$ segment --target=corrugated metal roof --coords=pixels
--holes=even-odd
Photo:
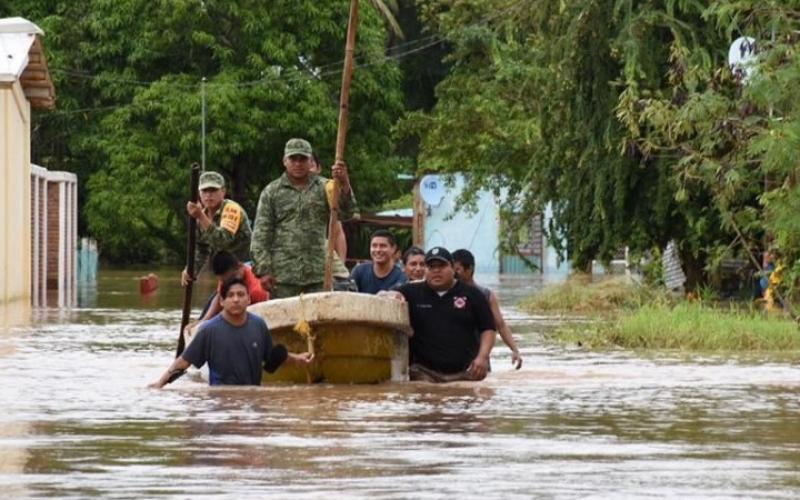
[[[55,91],[50,76],[40,38],[44,33],[37,25],[21,17],[0,19],[0,83],[5,82],[10,83],[19,80],[33,108],[53,108],[55,104]]]
[[[0,81],[14,81],[20,78],[28,63],[28,54],[37,34],[43,34],[42,30],[31,22],[19,17],[0,19]]]

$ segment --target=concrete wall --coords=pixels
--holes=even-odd
[[[30,174],[30,106],[18,81],[11,83],[0,83],[0,301],[4,306],[17,301],[29,304],[31,299],[31,264],[30,197],[31,191]]]
[[[415,203],[419,201],[419,206],[415,206],[415,214],[424,213],[424,246],[426,250],[434,246],[442,246],[451,251],[461,248],[466,248],[474,254],[476,261],[476,272],[480,274],[499,273],[531,273],[517,255],[501,255],[499,250],[500,234],[500,224],[499,201],[489,192],[481,191],[479,195],[477,213],[470,213],[463,210],[456,204],[456,200],[465,186],[464,177],[456,173],[440,204],[436,206],[428,206],[415,194]],[[548,204],[544,214],[532,221],[532,239],[529,258],[539,265],[546,281],[561,281],[570,273],[569,263],[558,261],[556,252],[542,230],[542,226],[547,226],[552,218],[552,207]]]
[[[431,206],[425,221],[425,239],[424,248],[428,249],[434,246],[442,246],[452,251],[462,248],[470,250],[476,258],[476,273],[499,273],[499,228],[500,224],[498,204],[490,192],[480,191],[476,213],[468,213],[455,203],[465,184],[462,175],[454,175],[453,185],[448,187],[445,195],[438,206]]]

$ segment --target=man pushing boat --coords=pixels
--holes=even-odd
[[[291,354],[281,344],[274,346],[267,326],[263,319],[247,311],[247,307],[250,303],[249,291],[246,282],[242,278],[234,277],[223,283],[218,299],[222,308],[222,313],[205,323],[199,330],[192,341],[157,381],[149,385],[153,388],[161,388],[181,376],[191,364],[198,368],[209,363],[209,385],[260,385],[262,378],[262,368],[272,373],[285,362],[301,365],[308,365],[314,360],[311,353]]]
[[[424,281],[406,283],[396,291],[382,291],[377,295],[393,297],[407,302],[413,335],[409,341],[410,357],[409,376],[411,380],[419,380],[431,382],[447,382],[459,380],[483,380],[488,372],[490,355],[496,337],[494,319],[487,299],[478,289],[456,280],[452,255],[443,247],[434,247],[425,254],[426,273]]]

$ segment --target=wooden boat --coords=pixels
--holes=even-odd
[[[273,342],[285,345],[290,352],[314,351],[315,361],[308,368],[285,364],[273,374],[263,373],[263,383],[283,382],[304,383],[373,383],[408,380],[408,339],[412,333],[406,304],[393,299],[366,294],[347,292],[321,292],[274,300],[251,305],[248,310],[264,319],[269,327]],[[186,337],[187,346],[191,339],[193,329]]]

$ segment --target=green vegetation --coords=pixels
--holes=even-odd
[[[619,309],[632,309],[656,301],[665,302],[669,300],[668,296],[654,288],[635,283],[625,277],[615,277],[592,281],[591,275],[579,274],[570,277],[565,283],[551,286],[523,301],[520,305],[525,310],[536,313],[601,314],[616,314]]]
[[[792,303],[800,291],[800,191],[796,153],[800,148],[800,49],[800,3],[783,0],[734,0],[716,3],[691,0],[574,0],[566,3],[535,0],[401,0],[384,2],[395,14],[406,39],[391,31],[386,12],[363,0],[350,121],[348,156],[361,206],[375,209],[409,191],[396,177],[397,172],[464,172],[469,188],[462,200],[468,207],[481,187],[506,196],[502,209],[504,249],[512,253],[533,216],[553,207],[547,238],[576,269],[586,270],[594,258],[606,262],[624,245],[637,256],[657,256],[670,239],[676,242],[690,290],[721,286],[716,278],[730,261],[747,262],[750,274],[758,270],[762,252],[773,248],[785,270],[780,296]],[[188,164],[199,159],[201,79],[207,78],[208,126],[208,167],[223,171],[232,181],[232,195],[252,213],[259,190],[281,172],[281,147],[289,136],[309,137],[328,164],[333,150],[348,1],[344,0],[248,1],[8,0],[0,6],[0,16],[21,15],[39,24],[46,31],[45,45],[58,96],[57,111],[33,114],[32,159],[50,168],[77,172],[81,179],[81,230],[98,238],[104,258],[120,263],[170,259],[180,252]],[[744,34],[757,41],[757,71],[744,85],[726,64],[730,42]]]
[[[469,164],[471,189],[488,188],[509,193],[503,215],[510,226],[523,226],[550,203],[554,212],[550,238],[578,269],[587,269],[593,259],[608,261],[619,248],[627,245],[634,255],[653,254],[675,239],[691,290],[708,283],[728,259],[746,260],[755,268],[768,246],[776,247],[787,270],[783,297],[792,298],[800,275],[800,243],[798,165],[794,153],[800,146],[800,101],[793,97],[800,82],[800,7],[797,2],[741,0],[723,2],[603,0],[556,2],[498,0],[429,1],[421,12],[427,24],[452,43],[451,70],[437,88],[438,101],[432,111],[413,113],[396,128],[399,135],[421,138],[420,163],[443,172],[461,171]],[[743,34],[755,38],[758,45],[758,72],[743,86],[727,66],[727,53],[732,41]],[[507,249],[513,251],[519,231],[505,231]]]
[[[671,349],[691,351],[771,351],[800,350],[800,331],[794,321],[781,317],[765,316],[760,313],[731,309],[726,310],[705,306],[699,303],[682,303],[672,307],[664,304],[647,306],[631,311],[623,311],[615,318],[606,322],[596,322],[578,327],[574,325],[559,330],[553,335],[561,341],[572,342],[591,348],[599,348],[615,346],[632,349]]]
[[[523,302],[520,306],[531,312],[564,312],[588,315],[594,319],[589,323],[572,323],[554,331],[552,335],[557,340],[593,348],[620,347],[634,349],[670,349],[700,351],[719,350],[767,351],[800,350],[800,330],[795,322],[783,316],[767,315],[753,308],[746,309],[734,303],[724,307],[715,302],[675,300],[665,293],[650,287],[633,283],[623,278],[604,279],[593,283],[582,276],[551,287]]]
[[[104,260],[119,263],[172,260],[182,252],[190,164],[201,157],[201,103],[204,83],[207,105],[207,168],[222,172],[232,182],[228,193],[253,215],[260,190],[283,172],[282,151],[288,137],[308,137],[327,166],[333,162],[349,1],[294,0],[289,2],[104,0],[73,1],[9,0],[0,7],[0,16],[24,16],[45,30],[44,43],[58,98],[57,110],[33,113],[33,160],[51,169],[75,171],[80,177],[81,231],[97,238]],[[390,129],[404,112],[403,76],[396,58],[386,56],[391,33],[385,14],[365,0],[361,9],[356,57],[359,63],[352,86],[347,158],[362,207],[373,207],[404,192],[394,178],[398,171],[409,171],[410,160],[394,155]]]

